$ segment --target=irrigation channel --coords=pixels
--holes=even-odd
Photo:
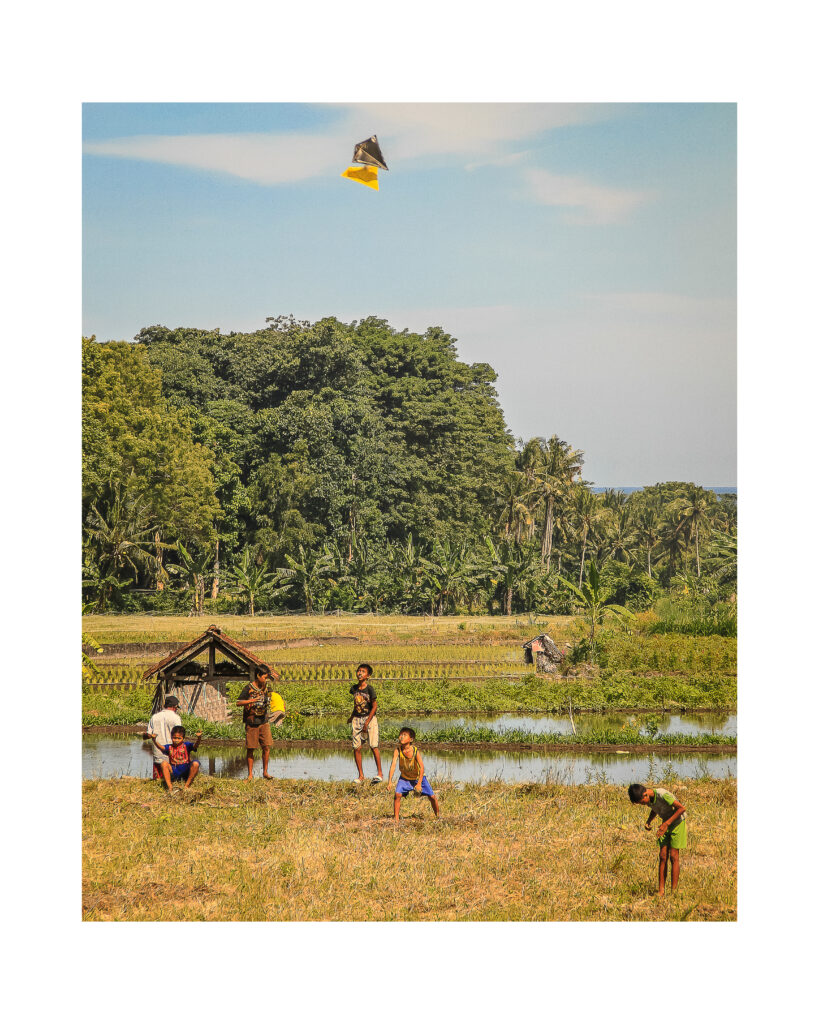
[[[582,784],[603,778],[613,783],[624,783],[647,778],[656,778],[667,771],[678,777],[737,775],[736,752],[720,753],[719,749],[694,751],[663,747],[654,752],[630,753],[624,745],[625,753],[558,750],[426,750],[424,754],[427,772],[433,782],[534,782],[555,781],[571,784]],[[82,771],[84,779],[127,776],[148,778],[151,774],[150,746],[138,736],[108,735],[89,733],[83,735]],[[351,751],[339,747],[273,747],[269,772],[276,778],[351,781],[355,774]],[[569,717],[532,715],[446,716],[405,717],[402,722],[426,732],[432,726],[488,727],[501,733],[505,730],[520,729],[536,733],[572,731]],[[736,714],[704,714],[652,716],[658,739],[663,733],[686,733],[696,743],[697,734],[716,733],[736,737]],[[242,745],[204,741],[199,752],[202,773],[223,778],[241,778],[247,773]],[[629,725],[645,717],[610,714],[576,717],[575,724],[581,743],[585,723]],[[391,749],[384,745],[381,758],[387,771],[391,757]],[[372,775],[373,761],[365,748],[366,772]]]

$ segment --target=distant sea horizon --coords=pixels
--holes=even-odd
[[[631,486],[611,485],[595,486],[590,487],[593,493],[602,493],[607,490],[611,490],[620,491],[627,494],[643,490],[645,486],[652,486],[654,485]],[[715,486],[701,485],[705,489],[710,490],[718,494],[737,494],[737,486]]]

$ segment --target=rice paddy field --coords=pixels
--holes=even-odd
[[[545,631],[569,654],[587,628],[580,618],[427,618],[356,616],[209,617],[200,618],[88,616],[82,627],[103,649],[82,681],[83,730],[141,729],[150,713],[153,684],[143,674],[177,646],[198,636],[211,622],[278,670],[289,715],[274,737],[276,747],[337,748],[351,763],[347,719],[355,667],[362,661],[373,664],[386,764],[401,721],[411,715],[421,743],[433,749],[574,749],[644,750],[657,760],[689,809],[691,839],[678,896],[656,897],[656,843],[642,827],[645,816],[605,774],[578,785],[552,779],[520,785],[497,779],[440,781],[441,819],[434,822],[427,801],[404,800],[402,825],[392,824],[392,799],[383,789],[312,777],[246,781],[202,773],[191,791],[172,798],[148,779],[97,777],[83,781],[84,920],[732,920],[736,918],[736,779],[700,773],[694,778],[673,776],[672,750],[695,749],[712,758],[736,756],[736,730],[659,727],[697,711],[722,722],[737,709],[736,642],[733,638],[649,634],[639,618],[631,632],[604,634],[598,665],[564,663],[558,675],[536,675],[524,661],[522,644]],[[231,723],[218,724],[185,717],[186,727],[203,730],[206,743],[243,743],[238,712]],[[503,728],[468,715],[562,715],[560,731],[546,731],[534,720]],[[395,886],[410,847],[418,884]],[[177,863],[171,852],[193,836],[196,855]],[[358,886],[363,843],[367,851],[367,882]],[[233,703],[242,684],[227,683],[227,698]]]

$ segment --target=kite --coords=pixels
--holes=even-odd
[[[342,176],[358,182],[378,191],[378,168],[388,170],[376,136],[376,135],[355,145],[352,165],[342,172]],[[354,166],[356,164],[365,166]]]
[[[349,166],[342,174],[342,176],[361,183],[376,190],[379,190],[377,169],[371,167],[353,166]]]

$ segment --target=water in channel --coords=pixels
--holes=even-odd
[[[713,752],[668,753],[667,749],[654,755],[556,751],[547,753],[523,751],[424,751],[425,766],[432,783],[531,782],[553,781],[568,784],[581,784],[604,780],[617,784],[660,778],[666,771],[678,777],[695,778],[704,775],[715,777],[735,776],[737,769],[736,755]],[[85,734],[83,738],[82,763],[83,778],[151,777],[152,769],[150,745],[137,736]],[[319,748],[274,748],[271,752],[269,771],[276,778],[301,780],[352,781],[356,774],[351,750]],[[246,773],[245,755],[242,746],[227,746],[205,741],[198,754],[202,774],[226,778],[243,778]],[[368,749],[364,749],[365,772],[369,776],[374,775],[374,761]],[[392,750],[385,746],[382,750],[382,764],[387,772],[392,755]],[[256,775],[261,774],[261,762],[257,751]]]
[[[585,713],[574,714],[574,729],[579,737],[586,731],[603,728],[616,729],[623,728],[649,730],[657,736],[674,733],[692,736],[692,743],[698,735],[713,734],[737,737],[737,715],[733,712],[703,712],[679,714],[649,713]],[[520,730],[537,734],[548,733],[571,734],[573,722],[568,715],[508,713],[496,715],[467,714],[463,715],[433,714],[423,716],[410,714],[400,720],[391,716],[379,716],[380,722],[398,727],[403,724],[430,735],[437,729],[452,726],[471,728],[487,728],[499,733],[508,730]]]

